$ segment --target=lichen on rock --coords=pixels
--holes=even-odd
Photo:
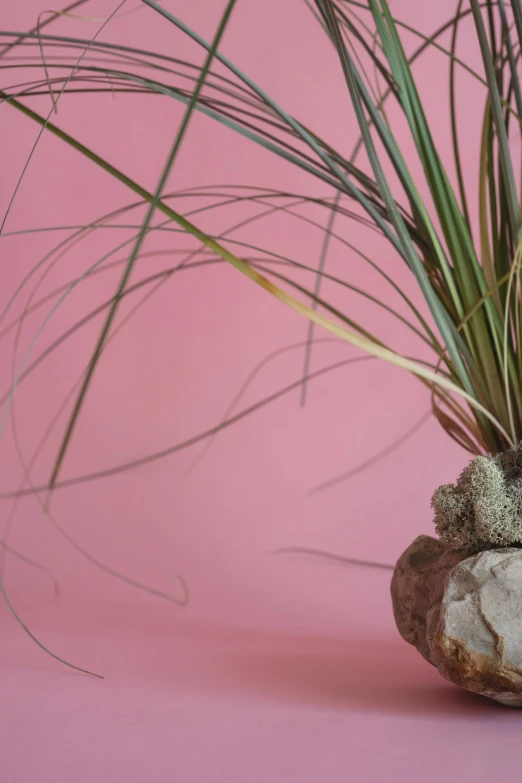
[[[435,528],[441,540],[453,548],[470,554],[500,546],[522,546],[522,443],[507,451],[494,456],[489,454],[475,457],[463,471],[455,484],[444,485],[438,488],[432,497],[432,506],[435,512]]]

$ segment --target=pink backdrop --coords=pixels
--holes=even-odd
[[[280,695],[295,718],[285,746],[272,716],[267,736],[243,703],[223,720],[223,737],[245,736],[240,756],[230,752],[231,766],[182,756],[183,780],[337,780],[349,758],[331,755],[330,744],[346,749],[348,729],[334,720],[350,655],[358,675],[347,676],[352,692],[349,745],[368,780],[381,780],[384,770],[370,754],[369,738],[384,719],[391,743],[384,751],[403,777],[410,752],[412,776],[423,767],[423,752],[408,745],[409,729],[425,711],[436,723],[418,736],[443,748],[449,739],[440,717],[473,730],[478,702],[460,702],[395,635],[388,596],[388,573],[355,570],[300,556],[275,557],[269,553],[276,547],[297,545],[391,563],[418,533],[432,533],[430,497],[437,485],[454,479],[468,458],[432,421],[398,450],[356,478],[310,497],[309,489],[367,459],[399,437],[430,407],[422,385],[397,369],[368,360],[313,381],[303,410],[296,390],[222,433],[196,469],[188,471],[201,446],[125,474],[55,492],[52,508],[57,520],[87,551],[115,569],[166,592],[178,590],[175,574],[183,574],[192,598],[185,610],[173,608],[106,575],[84,560],[56,532],[33,497],[21,501],[11,531],[11,544],[50,568],[60,580],[62,599],[55,603],[44,574],[8,557],[5,587],[31,629],[60,654],[126,682],[125,677],[149,683],[131,731],[109,744],[107,709],[129,714],[129,700],[90,695],[91,679],[72,686],[89,734],[92,728],[104,751],[82,780],[113,780],[123,755],[132,779],[171,780],[147,766],[147,747],[165,761],[170,748],[165,729],[150,728],[175,719],[159,710],[156,695],[181,682],[176,704],[193,696],[176,734],[179,752],[200,692],[251,692],[254,715],[260,692],[265,700]],[[269,353],[306,338],[307,323],[223,264],[177,275],[127,324],[101,361],[61,477],[100,470],[169,446],[217,424],[249,373]],[[289,110],[348,155],[357,134],[334,54],[301,0],[240,1],[221,49]],[[65,96],[54,121],[153,190],[182,112],[167,98],[89,97]],[[4,227],[7,233],[26,228],[87,223],[135,197],[49,134],[43,134]],[[332,196],[328,189],[204,117],[196,116],[168,185],[170,190],[210,184],[252,185]],[[29,458],[63,398],[85,364],[101,324],[99,317],[60,348],[18,389],[13,408],[23,452]],[[113,21],[101,37],[202,61],[202,53],[151,11],[145,8]],[[55,691],[54,680],[39,683],[39,670],[56,672],[58,668],[25,639],[3,605],[0,614],[10,640],[5,649],[6,664],[17,675],[3,693],[16,701],[21,693],[37,693],[45,703]],[[64,760],[50,740],[44,721],[34,738],[34,755],[12,762],[13,780],[27,780],[35,764],[51,753],[49,780],[69,779],[77,759],[88,759],[88,749],[68,734],[67,695],[55,697],[52,726],[74,751]],[[318,264],[321,234],[280,216],[237,234],[237,238],[269,247],[310,264]],[[4,211],[39,128],[3,104],[1,206]],[[40,233],[2,238],[4,302],[31,267],[57,242],[60,235]],[[51,321],[35,347],[32,358],[77,319],[111,294],[118,271],[80,285]],[[443,149],[450,158],[445,63],[441,55],[429,55],[415,68]],[[40,296],[71,279],[127,235],[116,231],[76,246],[41,283]],[[258,375],[241,403],[247,405],[299,378],[304,364],[302,347],[275,358]],[[477,148],[475,85],[464,79],[461,99],[466,173],[475,177]],[[168,1],[165,5],[210,39],[224,3]],[[427,32],[454,12],[453,1],[432,5],[396,0],[394,12]],[[392,345],[409,348],[411,340],[391,320],[344,293],[338,303],[368,323],[368,312]],[[327,266],[360,286],[380,285],[345,247],[334,242]],[[0,491],[15,489],[22,477],[9,424],[0,451]],[[27,30],[47,5],[38,0],[3,8],[3,29]],[[323,344],[314,348],[313,369],[357,354],[350,346]],[[34,481],[46,481],[65,420],[64,416],[33,470]],[[412,282],[384,245],[374,242],[379,261],[411,292]],[[214,703],[209,699],[201,729],[186,740],[213,748]],[[211,626],[217,659],[232,651],[231,675],[218,670],[196,651],[206,648]],[[91,36],[99,22],[64,19],[54,25],[55,32]],[[14,334],[0,343],[2,391],[9,387]],[[243,217],[242,210],[202,217],[203,228],[217,231]],[[43,317],[44,309],[28,319],[20,342],[19,363]],[[162,257],[140,262],[134,280],[173,263],[166,250]],[[321,740],[314,765],[302,758],[302,743],[317,733]],[[273,767],[258,750],[245,750],[254,736],[269,743]],[[114,4],[93,1],[84,14],[105,18]],[[462,52],[474,57],[469,21],[463,25]],[[150,247],[185,248],[183,237],[166,237]],[[156,717],[144,732],[139,728],[139,710]],[[5,321],[10,321],[28,298],[37,276]],[[16,718],[23,741],[29,702]],[[50,109],[48,96],[31,101],[43,113]],[[343,226],[343,237],[358,241],[360,230]],[[293,665],[303,647],[311,651],[306,664]],[[355,732],[366,713],[377,723]],[[0,509],[4,525],[11,506],[4,500]],[[488,766],[478,747],[477,769]],[[258,660],[279,660],[275,671]],[[318,709],[320,726],[314,722],[309,705]],[[389,661],[395,661],[397,675],[387,675]],[[133,643],[121,641],[130,627]]]

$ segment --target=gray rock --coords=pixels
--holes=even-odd
[[[395,618],[399,631],[405,640],[416,646],[419,651],[448,680],[466,689],[486,696],[509,706],[522,707],[522,549],[512,548],[488,550],[469,557],[449,549],[441,541],[422,535],[415,540],[398,561],[393,575],[391,591]]]

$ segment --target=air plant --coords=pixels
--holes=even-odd
[[[109,253],[56,294],[55,308],[82,280],[117,264],[122,268],[118,287],[101,309],[106,311],[105,322],[74,396],[74,404],[47,484],[35,489],[46,492],[47,510],[55,489],[63,484],[61,470],[95,370],[108,340],[112,338],[115,316],[123,298],[133,289],[132,274],[148,234],[154,231],[185,233],[197,248],[157,279],[158,284],[194,264],[226,263],[309,321],[303,388],[308,376],[315,325],[367,354],[412,372],[430,392],[432,413],[449,436],[475,457],[502,454],[522,441],[522,302],[520,276],[522,254],[519,155],[515,154],[513,139],[521,136],[522,92],[518,71],[522,40],[522,5],[520,0],[458,0],[454,16],[428,37],[395,17],[387,0],[304,0],[333,49],[345,84],[344,100],[353,108],[360,134],[350,158],[289,113],[219,50],[221,39],[237,1],[228,1],[214,40],[209,43],[157,0],[142,0],[149,13],[161,16],[165,24],[198,44],[205,54],[204,66],[156,52],[106,42],[97,35],[90,40],[50,34],[49,25],[61,15],[80,14],[89,0],[76,0],[59,13],[51,13],[28,32],[0,32],[1,100],[126,186],[137,202],[100,219],[61,243],[56,252],[145,203],[147,210],[133,238],[118,248],[126,257],[115,262]],[[64,92],[88,95],[104,91],[150,94],[185,105],[185,112],[154,193],[61,129],[53,111]],[[184,214],[177,206],[181,193],[165,193],[165,187],[192,115],[196,110],[306,173],[317,188],[317,196],[284,193],[277,190],[208,188],[209,205]],[[306,220],[325,233],[324,251],[318,270],[268,249],[237,242],[224,225],[223,235],[208,234],[198,222],[205,209],[240,202],[261,205],[265,215],[281,209],[294,220]],[[428,118],[429,95],[423,95],[415,82],[415,62],[432,48],[447,57],[449,73],[449,113],[453,158],[445,160]],[[323,281],[359,295],[401,321],[419,343],[419,356],[404,355],[321,293]],[[463,170],[455,80],[460,68],[483,87],[484,103],[476,124],[480,142],[478,194],[470,192]],[[401,299],[407,315],[381,297],[326,271],[326,246],[334,237],[371,267]],[[340,226],[354,221],[381,236],[411,274],[425,303],[419,307],[382,263],[341,238]],[[482,62],[478,69],[468,64],[457,53],[458,30],[472,23]],[[326,225],[307,218],[293,208],[298,204],[311,204],[329,215]],[[32,367],[26,355],[6,399],[6,414],[15,389]],[[53,105],[47,117],[33,109],[32,97],[49,94]],[[403,43],[404,33],[417,36],[417,49],[407,55]],[[20,67],[38,76],[15,84]],[[304,271],[313,282],[302,283]],[[204,437],[219,431],[223,422]],[[324,197],[325,188],[335,197]]]

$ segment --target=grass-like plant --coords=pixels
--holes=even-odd
[[[125,3],[118,4],[92,40],[53,35],[48,28],[59,15],[82,15],[88,0],[76,0],[60,13],[49,13],[29,32],[0,32],[1,100],[125,185],[137,202],[102,218],[61,243],[56,252],[144,203],[149,206],[132,239],[118,248],[126,257],[115,262],[109,253],[56,294],[54,309],[85,278],[118,264],[123,268],[119,283],[105,309],[104,324],[84,374],[74,394],[74,403],[47,485],[47,508],[54,489],[61,484],[61,469],[97,365],[113,330],[119,304],[133,289],[132,272],[142,255],[147,234],[158,230],[184,232],[193,238],[201,264],[225,262],[310,321],[304,376],[307,380],[314,324],[366,353],[412,372],[430,391],[432,412],[448,435],[474,456],[504,452],[522,441],[522,341],[520,159],[512,140],[521,138],[522,94],[519,71],[522,42],[522,3],[518,0],[457,0],[454,16],[428,37],[395,17],[387,0],[303,0],[333,47],[345,82],[345,99],[352,107],[361,133],[349,158],[287,111],[219,50],[220,41],[237,0],[228,1],[213,42],[208,42],[170,11],[168,1],[142,0],[150,12],[199,45],[207,55],[203,66],[156,52],[106,42],[103,29]],[[64,93],[92,94],[106,91],[156,95],[158,99],[179,101],[186,109],[154,193],[61,129],[53,110]],[[273,189],[208,189],[208,205],[185,215],[177,206],[181,194],[165,194],[165,187],[193,113],[198,111],[306,173],[317,186],[317,196],[290,194]],[[227,204],[248,203],[264,206],[264,215],[282,209],[293,221],[305,220],[325,232],[325,244],[318,270],[265,248],[239,243],[226,225],[222,236],[207,234],[198,222],[203,211]],[[419,358],[402,354],[320,293],[323,280],[354,292],[398,319],[419,340]],[[445,159],[428,119],[429,97],[417,88],[414,63],[433,48],[447,58],[452,158]],[[463,171],[456,80],[459,68],[483,86],[484,101],[476,132],[481,135],[477,190],[471,192]],[[328,240],[334,237],[363,259],[402,301],[406,315],[383,298],[327,271],[325,262]],[[341,226],[354,221],[383,237],[414,278],[426,306],[418,307],[384,265],[342,238]],[[474,68],[459,57],[458,35],[462,25],[472,25],[481,56],[482,67]],[[296,203],[313,205],[331,216],[321,225],[294,209]],[[53,106],[46,117],[33,109],[32,97],[49,93]],[[31,369],[26,355],[6,401],[4,423],[15,388]],[[194,263],[190,253],[155,282],[160,283]],[[407,54],[403,45],[404,32],[417,37],[417,49]],[[25,82],[15,84],[22,65]],[[431,360],[424,359],[426,345],[431,351]],[[313,281],[303,285],[305,271]],[[323,197],[326,189],[336,197]]]

